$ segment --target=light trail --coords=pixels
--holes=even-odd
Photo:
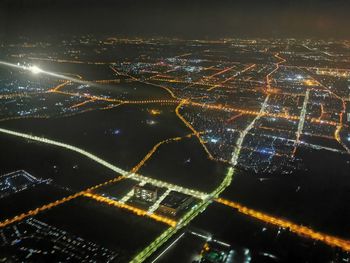
[[[216,199],[217,202],[236,209],[241,213],[267,223],[280,227],[288,229],[295,234],[319,241],[331,246],[338,247],[346,251],[350,251],[350,241],[342,239],[329,235],[319,232],[315,231],[308,227],[295,224],[287,220],[271,216],[255,210],[246,207],[234,202],[220,198]]]
[[[87,189],[74,194],[55,201],[44,205],[38,208],[31,210],[28,211],[13,217],[0,222],[0,228],[5,227],[16,222],[18,222],[28,217],[37,215],[41,212],[48,210],[57,206],[65,203],[81,196],[88,192],[109,184],[117,182],[123,179],[125,177],[120,176],[100,184],[91,187]]]
[[[300,140],[300,137],[302,133],[304,126],[305,119],[307,106],[308,103],[310,90],[308,89],[307,88],[305,95],[303,104],[300,115],[297,132],[296,133],[296,139],[294,145],[293,156],[295,155],[297,147],[295,147],[299,144]]]
[[[27,211],[27,212],[21,214],[14,217],[0,222],[0,228],[5,227],[8,225],[9,225],[22,220],[28,217],[37,215],[39,213],[57,206],[67,202],[78,197],[82,195],[82,193],[80,192],[61,199],[51,203],[47,204],[35,209]]]

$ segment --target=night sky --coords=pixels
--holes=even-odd
[[[48,35],[91,33],[108,35],[157,37],[162,36],[170,37],[195,38],[250,37],[296,37],[333,38],[350,39],[350,1],[345,0],[211,0],[109,0],[0,0],[0,34],[4,37],[30,36],[39,38]]]

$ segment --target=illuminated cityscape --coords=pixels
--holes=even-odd
[[[62,35],[28,36],[19,32],[20,37],[0,36],[0,143],[1,147],[0,188],[0,262],[159,262],[222,263],[245,262],[350,262],[349,212],[350,188],[349,174],[350,168],[350,41],[345,38],[260,36],[180,37],[165,34],[139,36],[76,32]]]

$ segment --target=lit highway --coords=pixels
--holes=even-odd
[[[9,130],[0,128],[0,132],[6,134],[23,138],[36,141],[47,144],[49,144],[67,149],[78,153],[96,162],[117,173],[125,177],[136,181],[148,183],[159,187],[163,187],[196,197],[202,199],[206,198],[207,195],[198,191],[186,188],[165,182],[143,176],[132,172],[128,172],[116,166],[109,163],[93,154],[90,153],[84,150],[74,146],[60,142],[49,139]]]
[[[302,133],[304,127],[306,112],[306,110],[309,99],[310,90],[308,88],[307,90],[304,99],[303,105],[301,111],[299,120],[298,124],[298,128],[296,134],[295,146],[293,154],[295,154],[296,148],[297,150],[296,145],[298,145],[300,142],[300,136]]]
[[[83,190],[74,191],[74,179],[66,185],[56,185],[61,189],[69,190],[67,196],[51,202],[43,200],[37,207],[6,216],[0,223],[0,231],[13,227],[31,218],[71,201],[91,200],[104,209],[119,209],[131,214],[142,224],[145,219],[164,228],[152,242],[137,249],[130,262],[144,262],[157,252],[155,261],[163,257],[168,250],[183,240],[185,226],[197,223],[192,219],[206,216],[211,208],[210,204],[222,205],[259,223],[297,235],[302,244],[304,237],[311,242],[304,246],[328,245],[332,252],[350,253],[350,242],[346,236],[325,227],[320,231],[313,229],[319,221],[332,221],[327,217],[328,209],[339,213],[337,204],[331,204],[331,194],[341,188],[339,196],[347,198],[346,194],[338,181],[344,178],[343,171],[348,169],[350,150],[349,78],[350,70],[346,68],[347,57],[337,53],[332,45],[322,42],[287,40],[227,40],[223,41],[197,40],[190,41],[174,40],[133,40],[112,38],[95,45],[96,54],[102,54],[115,44],[140,49],[138,56],[111,61],[86,57],[67,45],[74,56],[53,55],[46,58],[35,52],[11,57],[31,63],[12,63],[0,61],[1,66],[11,71],[14,84],[6,87],[0,97],[4,112],[0,117],[0,122],[4,124],[0,130],[1,135],[16,137],[23,144],[30,141],[67,150],[112,172],[113,178],[97,184],[88,178]],[[103,145],[114,147],[113,152],[99,155],[89,145],[55,140],[49,128],[39,136],[21,131],[21,123],[29,126],[34,119],[39,123],[50,122],[55,128],[69,123],[89,140],[101,140]],[[284,188],[278,196],[286,202],[297,202],[306,215],[317,214],[320,218],[296,216],[290,221],[282,215],[288,213],[289,203],[278,210],[266,213],[255,208],[266,207],[266,200],[270,200],[272,186],[277,192]],[[174,192],[184,194],[193,201],[178,214],[162,211],[162,205]],[[316,198],[319,191],[328,195],[324,210],[311,211],[306,198]],[[62,66],[70,65],[72,73],[55,73],[44,69],[44,64],[32,64],[35,60]],[[107,161],[116,151],[125,152],[125,156],[134,156],[132,152],[142,152],[128,164]],[[326,162],[331,168],[323,174],[317,164],[307,166],[302,162],[322,159],[325,155],[331,158]],[[334,171],[340,174],[332,175],[332,191],[319,190],[318,179],[322,182],[331,181],[325,174]],[[134,188],[157,193],[151,202],[136,196]],[[180,150],[168,153],[169,162],[179,167],[162,167],[163,154],[176,144]],[[93,113],[88,127],[86,131],[77,128],[88,111]],[[229,193],[224,197],[220,194],[230,186],[230,191],[238,190],[234,198]],[[247,196],[256,189],[256,194],[256,206]],[[78,163],[71,167],[73,175],[80,172]],[[155,162],[162,175],[151,173]],[[80,66],[85,66],[95,73],[82,72]],[[308,174],[313,169],[321,174],[314,177]],[[146,148],[142,140],[153,140]],[[177,50],[174,55],[168,49],[168,45]],[[251,175],[251,179],[242,178],[241,173]],[[49,166],[57,173],[57,164]],[[195,142],[199,149],[195,149],[189,142]],[[235,187],[234,176],[240,176]],[[204,167],[192,167],[200,162]],[[196,233],[208,241],[208,236]],[[162,56],[163,52],[169,52],[170,56]],[[128,116],[118,120],[115,116]],[[175,153],[178,159],[170,160]],[[316,57],[317,63],[309,63]],[[242,185],[249,188],[240,191]],[[162,245],[167,247],[160,252]],[[246,201],[236,202],[232,199]]]

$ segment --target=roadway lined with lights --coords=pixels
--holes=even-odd
[[[298,225],[287,220],[268,215],[258,211],[249,208],[237,203],[227,200],[220,198],[216,199],[216,201],[221,204],[231,207],[237,210],[241,213],[267,223],[280,227],[288,229],[292,232],[298,235],[322,242],[326,244],[334,247],[338,247],[346,251],[350,251],[350,241],[339,238],[319,232],[315,231],[310,228],[306,227],[307,226]]]
[[[249,131],[264,112],[269,98],[269,93],[261,107],[260,112],[242,133],[237,141],[235,149],[232,155],[231,163],[232,165],[228,170],[226,175],[221,184],[205,199],[200,202],[194,209],[192,208],[178,223],[176,229],[172,229],[170,228],[164,232],[164,233],[148,246],[134,258],[131,262],[142,262],[146,259],[172,236],[177,233],[177,231],[186,225],[195,217],[202,211],[204,211],[207,207],[214,199],[218,197],[220,193],[226,189],[231,183],[233,176],[234,172],[234,168],[238,161],[238,159],[244,139]],[[177,108],[176,112],[180,119],[184,120],[185,125],[187,122],[189,125],[188,127],[196,134],[197,131],[178,113],[178,109],[183,105],[180,103]],[[201,142],[201,138],[199,135],[198,138]]]
[[[126,178],[131,179],[136,181],[149,183],[158,187],[164,187],[170,189],[202,199],[206,197],[202,192],[175,185],[173,184],[154,179],[137,174],[128,172],[98,157],[97,156],[77,147],[67,144],[49,139],[41,137],[23,133],[18,132],[6,129],[0,128],[0,133],[2,133],[27,139],[53,145],[67,149],[80,154],[98,163],[119,174]]]
[[[210,104],[197,102],[187,99],[180,100],[178,99],[164,99],[142,100],[127,100],[115,99],[104,97],[92,95],[76,93],[66,92],[58,90],[69,83],[62,83],[62,84],[48,91],[49,92],[72,96],[84,97],[90,100],[99,101],[105,101],[114,103],[133,104],[176,104],[181,103],[181,106],[186,105],[197,107],[200,107],[204,109],[216,110],[228,112],[236,112],[247,115],[251,115],[256,116],[262,114],[258,111],[250,110],[246,110],[238,108],[227,106],[214,104]],[[263,116],[275,118],[279,118],[291,120],[296,121],[300,120],[300,116],[290,115],[283,113],[272,113],[264,112]],[[313,123],[315,123],[334,126],[338,126],[340,124],[338,122],[323,120],[316,118],[305,118]],[[189,127],[185,121],[185,125]],[[271,80],[268,81],[271,82]]]
[[[307,88],[306,93],[304,99],[303,104],[300,115],[297,132],[296,133],[296,139],[294,145],[293,156],[295,155],[297,147],[298,144],[299,146],[300,141],[300,137],[302,133],[304,126],[305,119],[307,106],[309,99],[310,90],[308,89]]]
[[[120,178],[129,178],[143,183],[147,182],[155,185],[159,187],[167,187],[169,192],[171,188],[176,191],[185,193],[196,197],[202,199],[197,208],[190,211],[177,223],[170,219],[153,214],[154,210],[150,212],[127,205],[122,202],[112,200],[89,192],[101,186],[96,186],[85,191],[80,192],[27,212],[13,218],[0,222],[0,227],[3,227],[56,206],[64,203],[80,196],[91,198],[97,201],[128,210],[142,216],[148,216],[153,219],[172,226],[165,232],[148,247],[135,257],[134,262],[140,259],[144,260],[181,228],[190,222],[199,212],[203,210],[214,200],[220,203],[238,210],[239,212],[249,216],[274,225],[290,229],[290,231],[302,236],[323,242],[329,245],[339,247],[350,252],[350,241],[345,240],[313,231],[312,229],[294,224],[289,221],[270,216],[243,206],[237,203],[219,198],[213,199],[230,184],[233,174],[233,168],[230,168],[222,184],[210,194],[200,192],[146,177],[136,174],[140,168],[151,156],[164,141],[157,144],[145,157],[142,161],[145,160],[141,165],[135,166],[131,173],[125,171],[103,160],[98,157],[79,148],[66,144],[48,139],[8,130],[0,128],[0,132],[65,148],[83,155],[122,175]],[[188,100],[179,100],[169,88],[168,90],[176,100],[161,100],[125,101],[89,95],[59,91],[59,89],[70,83],[71,79],[49,91],[67,95],[84,97],[88,95],[89,101],[100,100],[123,103],[136,104],[165,103],[179,103],[176,109],[176,113],[185,124],[189,128],[193,131],[193,135],[197,137],[210,157],[212,157],[200,135],[186,119],[179,113],[179,109],[184,105],[188,105],[211,109],[238,112],[242,114],[253,115],[257,116],[253,120],[240,135],[237,141],[235,151],[233,152],[231,162],[236,166],[242,146],[245,137],[253,127],[256,121],[263,116],[282,118],[299,121],[296,141],[298,141],[304,125],[306,112],[306,107],[309,96],[308,89],[306,93],[302,110],[300,116],[291,116],[284,114],[269,113],[265,112],[269,97],[269,93],[266,97],[261,107],[260,111],[248,111],[241,109],[236,109],[220,105],[210,105],[203,103],[199,103]],[[342,123],[310,118],[309,120],[316,123],[337,126],[335,137],[339,139],[339,133],[342,127]],[[277,54],[274,56],[282,61],[276,63],[276,68],[266,76],[267,88],[268,93],[271,88],[271,76],[285,60]],[[31,67],[29,70],[36,74],[44,72],[43,70]],[[214,74],[212,77],[232,69],[233,67]],[[178,140],[178,138],[167,139],[170,140]],[[166,87],[159,85],[159,87],[166,88]],[[100,83],[110,83],[106,81]]]
[[[221,84],[221,85],[229,81],[231,81],[235,79],[236,77],[245,72],[257,66],[255,65],[257,64],[253,64],[249,66],[240,71],[239,71],[232,76],[224,80]]]
[[[232,157],[233,163],[236,163],[237,161],[241,146],[242,146],[243,142],[245,136],[254,125],[255,121],[260,118],[260,117],[265,115],[265,110],[269,96],[267,96],[264,102],[260,111],[256,114],[256,118],[253,121],[245,130],[246,132],[243,131],[238,142],[238,146],[235,151]],[[173,231],[169,231],[169,233],[165,232],[167,234],[163,236],[162,236],[161,240],[157,239],[155,243],[151,246],[152,253],[155,248],[159,246],[159,244],[163,244],[169,237],[177,232],[172,230]],[[146,254],[140,254],[137,256],[143,256],[143,257],[147,254],[147,258],[150,254],[150,250],[147,250],[151,247],[146,247]],[[209,204],[208,200],[207,202],[203,201],[203,206],[207,205]],[[308,237],[314,238],[319,236],[317,236],[309,235]],[[305,231],[303,232],[298,232],[298,234],[302,234],[305,235]],[[280,221],[276,221],[278,226],[282,222]],[[338,245],[343,243],[335,242],[337,246]],[[329,241],[329,238],[326,240],[320,240],[323,241]],[[234,170],[230,170],[232,174],[231,175],[232,177],[233,171]],[[187,220],[184,220],[183,223],[187,222],[188,224]],[[196,213],[191,213],[192,216]],[[184,102],[179,104],[185,104],[185,102]],[[226,204],[232,206],[231,202],[230,204]],[[240,210],[240,212],[244,211],[246,210]],[[248,215],[252,216],[254,215],[250,214]],[[187,219],[192,218],[194,217],[188,217],[189,218]],[[264,218],[258,218],[261,220]],[[274,221],[273,221],[269,223],[274,223]],[[179,228],[180,225],[179,224],[177,228]],[[307,230],[306,233],[310,233]],[[335,241],[334,240],[335,239],[330,239],[331,240]],[[255,114],[257,112],[254,112],[254,116]],[[334,242],[331,244],[334,245]],[[266,78],[269,79],[269,77]],[[270,81],[267,82],[270,83]],[[146,102],[149,103],[149,101]],[[219,108],[221,108],[220,105]],[[97,197],[100,198],[100,196]],[[156,101],[151,101],[154,102]]]
[[[148,217],[162,223],[164,223],[170,226],[175,227],[176,225],[176,221],[166,217],[152,213],[148,213],[148,211],[125,204],[125,203],[114,200],[104,197],[100,195],[94,194],[90,192],[86,192],[85,194],[84,192],[84,196],[92,199],[109,205],[112,206],[130,211],[134,213],[139,216],[143,216]]]
[[[147,212],[149,214],[151,214],[159,208],[161,202],[168,196],[171,191],[170,189],[167,189],[156,201],[152,206],[150,206]]]
[[[193,210],[193,208],[181,219],[177,222],[176,226],[172,227],[165,232],[140,254],[135,257],[136,262],[140,262],[136,260],[147,255],[147,258],[155,248],[160,246],[164,243],[181,228],[186,225],[196,216],[202,211],[213,201],[217,201],[237,209],[242,213],[256,218],[265,222],[284,227],[286,227],[285,221],[264,214],[260,212],[254,213],[250,213],[255,210],[249,210],[248,214],[245,207],[236,203],[226,200],[220,199],[216,199],[219,194],[231,183],[233,175],[233,168],[230,167],[223,181],[219,187],[211,193],[207,194],[193,190],[189,193],[196,193],[195,195],[191,194],[190,195],[203,198],[201,202]],[[91,195],[91,191],[95,190],[106,185],[120,181],[120,180],[129,177],[121,175],[120,176],[77,193],[63,198],[35,209],[26,212],[9,219],[0,222],[0,227],[4,227],[13,223],[18,222],[28,217],[37,215],[39,213],[57,206],[81,196],[92,197],[95,199],[102,197],[99,195]],[[297,231],[296,224],[292,224],[293,231],[297,234],[321,241],[329,245],[336,246],[348,251],[348,248],[346,245],[349,241],[338,239],[332,236],[322,234],[327,238],[320,238],[320,233],[314,231],[317,235],[310,234],[313,230],[301,228],[299,232]],[[14,132],[0,128],[0,132],[7,134],[54,145],[66,148],[75,151],[77,150],[72,146],[66,147],[67,145],[61,143],[35,136]],[[134,207],[127,205],[123,206],[121,201],[117,201],[111,205],[114,205],[135,212]],[[178,186],[173,190],[181,192],[182,187]],[[88,157],[93,155],[86,154],[82,151],[76,151]],[[101,159],[97,158],[90,158],[100,163]],[[112,166],[106,166],[114,171],[117,170]],[[147,214],[147,211],[143,211],[141,215]],[[170,221],[164,221],[164,223],[170,223]],[[98,200],[109,201],[109,200],[100,199]],[[156,219],[153,215],[151,218]]]
[[[214,158],[210,152],[207,148],[205,144],[205,142],[200,135],[202,134],[196,130],[195,130],[193,126],[181,115],[179,111],[181,107],[185,104],[186,104],[186,100],[182,100],[178,105],[175,110],[175,112],[178,117],[193,133],[198,139],[200,143],[210,159],[214,160]]]
[[[158,149],[161,145],[176,141],[179,141],[185,138],[190,138],[195,134],[189,134],[187,135],[182,137],[178,136],[180,137],[169,138],[162,141],[161,141],[154,146],[139,163],[131,169],[131,173],[137,173],[142,166],[147,162]]]
[[[348,153],[350,153],[350,149],[341,139],[339,135],[342,128],[344,127],[343,120],[346,110],[346,100],[334,92],[328,87],[310,75],[313,81],[323,88],[324,90],[330,94],[331,94],[336,98],[340,100],[342,104],[342,108],[339,114],[339,123],[336,124],[336,129],[334,133],[334,137],[338,142],[347,152]],[[307,72],[309,72],[309,69],[307,69]]]
[[[209,204],[228,186],[229,186],[232,180],[233,176],[233,169],[231,166],[228,170],[224,179],[218,187],[213,191],[203,200],[189,210],[177,223],[176,227],[170,227],[158,237],[150,244],[135,256],[131,261],[131,263],[137,263],[142,262],[148,258],[151,255],[161,246],[180,230],[193,220],[197,216],[206,209]]]

